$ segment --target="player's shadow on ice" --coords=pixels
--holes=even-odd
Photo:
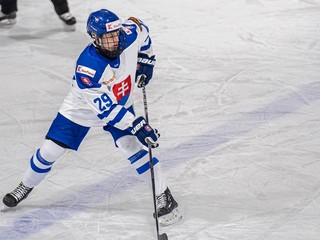
[[[30,32],[28,29],[23,29],[19,28],[16,34],[14,30],[7,38],[10,39],[3,42],[3,44],[15,46],[19,42],[26,43],[27,41],[28,46],[35,55],[39,54],[40,57],[42,53],[45,55],[54,55],[59,57],[63,57],[76,60],[76,58],[83,48],[87,43],[86,39],[81,32],[65,32],[60,28],[56,28]],[[55,37],[55,35],[59,35],[59,37]],[[75,42],[74,39],[79,39]],[[70,73],[72,70],[70,68]],[[47,60],[50,61],[50,59]]]
[[[20,41],[24,41],[38,39],[44,39],[61,32],[61,28],[50,29],[37,31],[35,32],[31,32],[27,29],[23,29],[23,30],[20,28],[19,32],[25,31],[25,33],[16,34],[14,33],[8,37],[14,40]]]

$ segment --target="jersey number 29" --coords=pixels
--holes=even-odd
[[[111,107],[112,103],[112,101],[108,95],[104,93],[104,94],[101,95],[99,99],[99,97],[94,99],[94,103],[98,104],[99,110],[102,112],[106,110],[107,108]]]

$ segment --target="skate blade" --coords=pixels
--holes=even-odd
[[[5,205],[3,205],[0,210],[0,212],[4,212],[8,210],[9,209],[11,208]]]
[[[0,28],[9,28],[14,27],[12,26],[16,24],[16,19],[6,19],[1,21],[0,22]]]
[[[166,215],[159,217],[159,222],[162,227],[168,226],[178,222],[181,221],[182,217],[182,215],[177,207],[172,212]]]
[[[64,24],[64,30],[67,32],[71,32],[76,30],[76,24],[72,25],[70,25]]]

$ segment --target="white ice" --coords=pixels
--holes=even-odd
[[[11,29],[0,29],[0,132],[0,154],[1,158],[0,197],[14,189],[21,180],[31,156],[40,145],[70,86],[75,60],[84,47],[92,40],[87,36],[85,23],[90,12],[102,8],[107,8],[119,14],[122,19],[132,16],[141,18],[150,28],[157,60],[154,77],[147,89],[150,121],[161,133],[160,148],[153,153],[160,157],[172,192],[178,201],[185,216],[181,222],[159,230],[167,233],[170,240],[320,240],[320,234],[320,52],[320,0],[203,0],[195,2],[188,0],[143,0],[91,1],[69,0],[70,8],[78,21],[76,32],[65,32],[49,0],[19,0],[17,24]],[[116,149],[110,136],[99,129],[92,129],[78,152],[70,152],[56,163],[50,175],[14,210],[0,214],[0,240],[50,240],[155,239],[155,223],[152,217],[153,207],[151,192]],[[143,114],[141,95],[136,94],[137,112]]]

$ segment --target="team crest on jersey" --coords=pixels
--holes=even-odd
[[[128,99],[130,95],[131,91],[131,79],[130,74],[125,80],[119,83],[114,85],[112,89],[115,96],[117,100],[120,105],[124,105]]]
[[[82,83],[88,86],[92,86],[93,85],[91,81],[90,82],[89,78],[81,76],[81,79]]]
[[[81,73],[89,76],[93,78],[95,75],[96,71],[90,68],[80,65],[78,65],[77,68],[76,72],[77,71],[79,73]]]

